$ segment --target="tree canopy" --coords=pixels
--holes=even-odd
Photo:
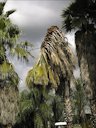
[[[14,25],[10,19],[10,17],[8,17],[16,11],[14,10],[10,10],[6,12],[4,12],[4,8],[6,4],[6,2],[0,2],[0,85],[4,85],[8,83],[13,82],[13,85],[17,85],[18,81],[18,76],[14,70],[14,67],[13,66],[9,61],[7,56],[10,55],[14,56],[15,55],[18,57],[16,58],[23,60],[28,61],[28,57],[32,55],[30,54],[29,50],[29,47],[33,46],[28,42],[26,40],[25,42],[21,42],[17,39],[20,37],[20,31],[18,27],[19,26]]]
[[[63,10],[62,16],[64,20],[63,21],[63,27],[67,30],[65,31],[70,31],[76,29],[74,30],[82,29],[84,31],[89,31],[89,30],[93,31],[96,26],[95,27],[96,21],[96,0],[74,0],[76,1],[72,3],[67,9]]]

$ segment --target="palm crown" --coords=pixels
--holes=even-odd
[[[77,0],[69,6],[66,10],[63,10],[62,17],[64,18],[63,22],[63,26],[66,30],[67,31],[71,31],[73,29],[78,29],[78,28],[83,30],[86,31],[91,30],[91,31],[93,30],[95,26],[94,25],[96,22],[96,1],[90,0]]]
[[[28,61],[28,56],[31,55],[29,51],[28,50],[30,45],[31,47],[31,44],[26,41],[27,42],[20,42],[22,43],[18,42],[17,44],[17,40],[20,34],[20,30],[19,29],[16,25],[12,24],[12,23],[9,17],[11,14],[15,12],[15,10],[11,10],[6,12],[7,13],[4,13],[4,9],[6,2],[0,2],[0,83],[4,82],[4,80],[7,81],[7,80],[10,81],[9,79],[11,79],[13,75],[15,77],[14,82],[18,81],[17,78],[18,77],[16,73],[15,74],[14,69],[11,63],[10,64],[7,58],[7,54],[9,53],[14,56],[15,55],[17,55],[18,59],[23,59],[27,61]]]
[[[74,57],[72,51],[71,51],[68,43],[65,38],[63,34],[60,29],[56,26],[51,26],[53,27],[49,28],[44,40],[41,46],[41,51],[40,56],[37,63],[34,66],[28,73],[28,75],[26,79],[27,84],[29,87],[33,85],[31,84],[42,85],[52,85],[53,87],[57,87],[60,83],[60,78],[62,77],[66,77],[70,79],[72,76],[74,64]]]

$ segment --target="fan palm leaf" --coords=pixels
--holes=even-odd
[[[26,41],[24,42],[19,42],[19,40],[17,44],[17,40],[20,35],[20,31],[18,27],[16,25],[12,24],[12,23],[9,17],[11,14],[15,12],[15,10],[13,10],[7,11],[4,15],[4,7],[6,3],[7,2],[0,2],[0,74],[2,74],[2,76],[8,76],[8,74],[12,71],[13,73],[13,69],[14,69],[11,63],[10,64],[7,58],[7,54],[10,53],[10,55],[14,56],[15,54],[18,58],[19,59],[23,60],[28,61],[28,57],[31,56],[32,56],[29,50],[31,49],[29,48],[33,46],[28,42]]]
[[[26,60],[25,61],[27,60],[28,62],[28,56],[31,56],[30,51],[29,51],[32,46],[29,42],[25,41],[26,42],[20,42],[19,43],[18,38],[20,35],[20,31],[18,27],[16,25],[12,24],[12,23],[9,17],[11,14],[15,12],[15,10],[13,10],[7,11],[4,15],[4,7],[6,3],[7,2],[0,2],[0,7],[1,11],[0,16],[0,46],[3,46],[5,50],[5,51],[9,51],[12,55],[18,55],[16,56],[20,59]],[[18,40],[18,44],[17,42]]]
[[[63,10],[62,16],[64,20],[63,21],[63,27],[64,27],[66,31],[70,31],[74,29],[76,30],[80,29],[84,31],[89,31],[88,26],[92,24],[95,24],[96,19],[95,15],[96,17],[96,1],[88,0],[82,1],[84,0],[79,1],[81,0],[77,0],[71,4],[67,9]]]

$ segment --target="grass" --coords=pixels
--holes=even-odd
[[[87,124],[83,124],[83,127],[79,124],[74,124],[74,128],[87,128],[91,128],[91,126]]]
[[[75,124],[74,127],[75,128],[82,128],[79,124]]]

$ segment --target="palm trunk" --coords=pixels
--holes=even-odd
[[[65,109],[67,118],[68,128],[73,128],[73,123],[72,122],[73,118],[72,114],[72,110],[70,97],[66,97],[65,100]]]
[[[64,95],[65,108],[67,119],[68,126],[66,127],[70,128],[73,128],[73,118],[72,105],[70,94],[70,87],[69,82],[66,82],[65,85],[65,97]]]
[[[64,121],[67,121],[67,128],[73,128],[73,116],[72,105],[70,93],[70,84],[69,80],[68,80],[65,78],[66,79],[62,78],[61,77],[60,85],[56,92],[58,94],[62,97],[62,95],[64,99],[65,109],[64,107],[66,114],[66,120]]]
[[[12,128],[12,125],[10,124],[6,125],[3,125],[2,128]]]
[[[11,128],[13,124],[14,125],[15,124],[17,115],[18,115],[18,99],[19,93],[17,87],[14,87],[14,85],[9,85],[9,86],[7,85],[2,88],[0,88],[0,122],[2,126],[2,128],[5,127],[3,128],[7,127],[5,128]]]
[[[92,113],[91,117],[91,121],[92,125],[91,123],[92,127],[92,128],[96,128],[96,100],[91,100],[91,109]]]
[[[76,32],[75,39],[77,54],[79,62],[80,69],[81,73],[81,77],[84,82],[84,86],[87,98],[92,102],[90,102],[90,106],[92,114],[91,115],[92,117],[91,124],[96,126],[96,120],[95,122],[96,118],[96,71],[95,73],[96,69],[96,46],[95,42],[96,44],[96,39],[94,38],[94,34],[92,33],[84,33],[80,31],[78,32]],[[93,125],[92,128],[94,128]],[[93,119],[94,121],[92,121]],[[94,124],[93,123],[94,122]]]

